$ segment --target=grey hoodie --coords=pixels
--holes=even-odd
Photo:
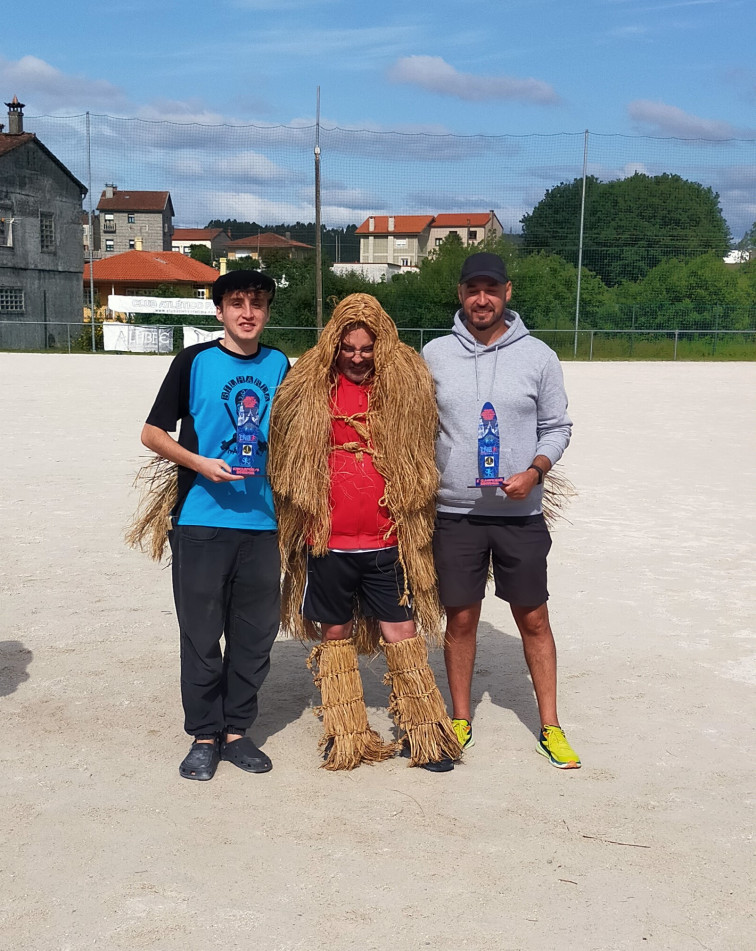
[[[572,423],[567,413],[567,401],[561,368],[556,354],[544,343],[532,337],[516,311],[506,310],[505,317],[508,327],[505,334],[486,347],[469,332],[461,310],[455,316],[452,334],[430,341],[421,351],[434,379],[440,419],[440,430],[436,445],[436,461],[441,480],[437,510],[444,512],[504,516],[536,515],[542,511],[542,486],[536,486],[524,501],[509,500],[499,487],[474,487],[478,469],[478,429],[483,405],[490,401],[497,415],[500,441],[499,475],[505,478],[525,470],[539,454],[548,457],[553,464],[559,460],[570,441]]]

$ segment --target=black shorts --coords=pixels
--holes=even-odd
[[[547,556],[551,546],[551,539],[542,515],[504,519],[470,516],[457,516],[439,512],[433,541],[434,559],[439,585],[440,600],[445,607],[459,607],[479,602],[484,598],[490,563],[492,562],[496,596],[518,606],[539,606],[547,601]]]
[[[356,598],[359,603],[359,610],[364,616],[387,622],[400,622],[413,619],[411,607],[398,605],[404,590],[404,573],[398,558],[397,546],[373,551],[351,552],[329,551],[327,555],[320,557],[307,556],[307,579],[301,614],[308,620],[329,624],[345,624],[352,619]]]

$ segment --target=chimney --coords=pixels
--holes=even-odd
[[[8,107],[8,134],[23,134],[23,109],[26,105],[19,102],[18,98],[14,94],[13,101],[4,104]]]
[[[388,229],[386,229],[390,232],[394,231],[395,224],[395,220],[394,216],[389,216],[388,219]]]
[[[374,232],[375,230],[375,217],[373,216],[369,216],[369,232]]]
[[[286,231],[285,233],[285,237],[287,241],[291,241],[291,233],[290,231]]]
[[[227,257],[221,257],[219,262],[220,268],[219,266],[220,276],[227,274],[227,265],[228,261]]]
[[[105,185],[105,199],[112,199],[114,196],[114,192],[117,191],[117,186],[113,184],[107,183]]]

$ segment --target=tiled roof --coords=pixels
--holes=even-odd
[[[32,133],[21,133],[19,134],[0,134],[0,155],[5,154],[17,147],[37,137]]]
[[[225,235],[223,229],[217,228],[212,229],[173,229],[173,241],[207,240],[211,241],[219,235]]]
[[[469,214],[463,213],[461,214],[441,214],[436,216],[433,223],[433,227],[464,227],[468,226],[475,227],[484,227],[490,222],[490,213],[479,213]]]
[[[102,192],[97,208],[102,211],[161,212],[169,205],[171,214],[173,214],[173,210],[169,191],[152,191],[114,190],[113,196],[108,198],[105,191]]]
[[[380,215],[374,217],[374,229],[370,230],[370,218],[366,219],[356,230],[356,234],[419,234],[433,222],[434,215],[400,215],[394,216],[394,226],[391,232],[388,228],[389,216]]]
[[[138,251],[134,250],[108,257],[93,263],[93,281],[111,282],[148,283],[177,283],[210,284],[220,276],[218,271],[179,252]],[[89,281],[89,263],[84,267],[84,282]]]
[[[228,249],[255,249],[259,248],[276,249],[302,248],[313,249],[313,246],[286,238],[275,233],[261,233],[261,234],[234,240],[228,243]]]

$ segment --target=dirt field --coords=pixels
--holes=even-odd
[[[584,762],[583,770],[560,772],[535,753],[536,710],[514,626],[504,603],[485,601],[474,689],[476,745],[451,775],[408,769],[403,759],[338,775],[318,769],[315,699],[302,645],[279,640],[252,736],[273,758],[273,772],[255,777],[223,763],[212,783],[183,782],[176,769],[186,751],[178,689],[178,644],[168,572],[121,544],[122,530],[135,501],[129,486],[142,454],[137,434],[169,361],[163,357],[0,354],[3,463],[0,682],[2,820],[0,824],[0,947],[9,951],[216,951],[416,951],[498,951],[750,949],[754,947],[756,648],[754,627],[756,436],[756,364],[614,363],[565,365],[575,432],[563,466],[581,492],[555,536],[550,566],[551,611],[560,651],[561,719]],[[380,657],[363,669],[374,726],[389,732]],[[442,658],[434,664],[443,685]]]

